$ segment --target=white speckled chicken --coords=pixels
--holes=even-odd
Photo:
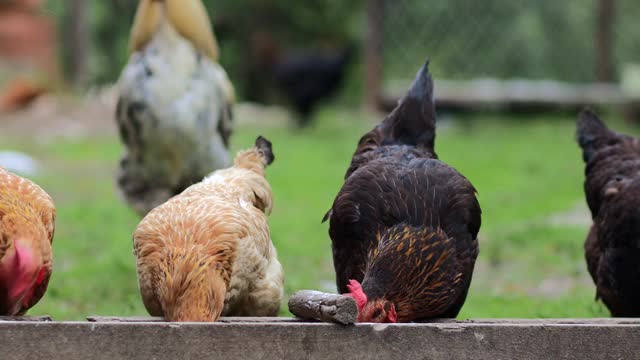
[[[144,215],[152,209],[201,179],[213,170],[226,167],[231,162],[228,152],[229,140],[232,130],[232,106],[234,99],[234,91],[225,71],[217,62],[218,49],[206,10],[200,0],[140,0],[131,34],[131,56],[119,79],[119,95],[116,116],[121,139],[126,148],[126,153],[121,160],[118,178],[119,188],[128,202],[139,214]]]
[[[221,315],[238,316],[277,316],[283,294],[283,271],[271,240],[266,214],[272,209],[272,191],[264,176],[265,167],[274,160],[270,142],[259,136],[254,147],[238,154],[233,167],[217,171],[168,201],[152,210],[141,222],[134,233],[134,252],[137,259],[138,281],[143,301],[150,315],[162,316],[169,321],[217,321]]]

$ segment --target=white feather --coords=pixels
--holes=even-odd
[[[119,80],[120,101],[124,110],[135,104],[143,104],[144,114],[137,114],[140,125],[133,123],[128,110],[119,111],[118,118],[120,126],[138,134],[140,141],[126,143],[129,164],[121,168],[121,177],[135,182],[161,184],[167,189],[173,189],[186,180],[200,179],[214,170],[230,166],[230,158],[222,136],[219,132],[220,121],[228,128],[229,91],[227,74],[222,67],[197,51],[193,45],[165,21],[146,47],[132,55]],[[162,195],[140,194],[128,195],[124,189],[125,196],[137,208],[144,207],[143,214],[165,200],[170,191],[164,191]],[[136,201],[144,204],[136,206]]]

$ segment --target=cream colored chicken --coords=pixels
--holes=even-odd
[[[118,179],[118,185],[125,199],[139,214],[144,215],[153,208],[200,180],[211,171],[229,166],[231,160],[228,153],[229,140],[232,130],[232,106],[234,99],[234,91],[225,71],[218,63],[218,46],[205,8],[200,0],[140,0],[131,34],[131,56],[119,79],[119,97],[116,114],[121,139],[127,150],[121,161]]]
[[[267,219],[272,207],[272,191],[265,177],[265,167],[274,160],[270,142],[259,136],[254,147],[238,154],[232,167],[214,172],[199,183],[191,186],[180,194],[154,209],[141,221],[134,234],[134,253],[137,258],[138,281],[143,301],[149,313],[154,316],[162,316],[169,321],[216,321],[221,315],[232,316],[277,316],[283,294],[283,271],[271,240]]]

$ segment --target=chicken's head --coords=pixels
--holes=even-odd
[[[358,309],[358,314],[357,321],[360,322],[385,323],[393,323],[397,322],[397,314],[393,303],[385,299],[377,299],[369,301],[359,282],[355,280],[350,280],[347,286],[349,290],[349,294],[346,295],[353,297],[356,302]]]
[[[227,282],[221,273],[222,269],[219,263],[212,263],[206,260],[197,260],[190,256],[186,256],[172,263],[164,272],[164,278],[160,286],[163,313],[166,321],[187,322],[212,322],[218,320],[223,310],[227,286]]]
[[[47,281],[50,274],[50,267],[44,266],[43,259],[38,241],[45,235],[44,230],[27,221],[22,216],[6,215],[2,218],[0,238],[0,315],[12,316],[21,314],[27,310],[33,302],[34,290]]]

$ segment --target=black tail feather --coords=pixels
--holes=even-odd
[[[613,136],[615,136],[599,118],[594,112],[589,109],[584,109],[579,115],[577,127],[577,140],[583,151],[583,159],[586,163],[590,160],[596,151],[607,144],[609,139]]]
[[[416,78],[408,92],[406,98],[410,98],[422,103],[425,108],[424,111],[430,111],[434,110],[433,82],[428,68],[429,66],[429,61],[428,59],[418,72]]]
[[[411,87],[406,95],[400,100],[398,105],[391,114],[387,117],[383,123],[383,127],[395,141],[406,144],[417,146],[423,146],[433,151],[435,139],[435,120],[436,118],[433,81],[428,69],[429,61],[427,60],[418,73]]]
[[[255,142],[255,145],[259,152],[262,154],[266,161],[266,164],[269,165],[275,160],[275,156],[273,153],[272,147],[272,143],[268,140],[262,136],[258,136],[258,137]]]

